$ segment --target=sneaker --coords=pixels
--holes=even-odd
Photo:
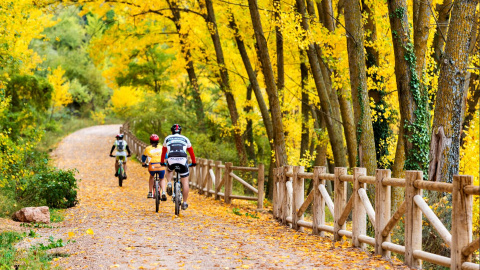
[[[118,173],[119,172],[115,173],[115,177],[118,177]]]
[[[147,198],[153,198],[153,196],[152,192],[148,192]]]
[[[182,210],[186,210],[188,208],[188,204],[185,202],[183,202],[182,205]]]
[[[161,196],[161,200],[164,201],[168,200],[167,199],[165,192],[162,192]]]
[[[124,175],[124,179],[127,179],[127,175],[125,173]]]
[[[170,181],[169,183],[168,181],[166,190],[168,195],[171,196],[172,196],[172,185]]]

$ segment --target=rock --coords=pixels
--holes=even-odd
[[[12,217],[13,220],[22,222],[26,222],[31,223],[29,222],[42,223],[50,223],[50,214],[49,209],[46,205],[41,207],[26,207],[14,213]]]

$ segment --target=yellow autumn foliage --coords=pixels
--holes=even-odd
[[[134,87],[121,87],[114,90],[111,98],[112,108],[114,112],[120,115],[125,114],[128,110],[130,108],[143,101],[146,93],[142,90]]]
[[[47,76],[48,82],[52,85],[53,89],[52,100],[52,110],[57,111],[69,104],[73,101],[72,96],[68,91],[70,87],[70,83],[63,78],[65,72],[60,66],[55,69],[52,73]]]

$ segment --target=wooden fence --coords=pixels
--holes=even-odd
[[[256,167],[246,167],[234,166],[229,161],[224,164],[220,161],[197,158],[197,166],[189,169],[191,175],[189,179],[190,187],[199,189],[199,193],[208,196],[214,195],[215,199],[223,198],[226,203],[231,203],[232,199],[247,200],[257,201],[257,210],[263,209],[264,191],[264,165],[260,164]],[[137,156],[137,159],[140,159],[145,149],[148,145],[137,138],[129,129],[129,124],[125,123],[120,129],[120,133],[124,133],[124,138],[129,146],[131,152]],[[246,181],[233,172],[235,171],[248,172],[257,172],[257,189]],[[233,194],[233,185],[234,181],[238,181],[249,190],[256,194],[256,196],[243,196]],[[221,192],[223,186],[224,192]]]
[[[454,269],[480,269],[480,265],[471,262],[471,255],[480,247],[480,239],[472,240],[472,218],[473,196],[480,196],[480,186],[473,186],[473,176],[454,176],[453,183],[442,183],[423,181],[422,171],[407,171],[404,178],[391,178],[391,170],[377,170],[375,176],[366,176],[366,168],[354,168],[353,175],[347,175],[347,168],[335,168],[334,174],[328,174],[325,167],[315,167],[313,172],[304,172],[304,166],[285,166],[274,170],[274,186],[273,215],[284,224],[291,224],[292,228],[299,230],[306,228],[311,228],[313,233],[322,235],[326,232],[332,233],[335,241],[341,240],[343,236],[351,238],[354,246],[364,248],[368,245],[374,247],[375,253],[384,257],[389,257],[391,252],[404,254],[406,265],[418,269],[422,267],[422,260]],[[452,194],[452,228],[449,232],[422,197],[423,190],[439,191]],[[426,217],[451,251],[450,258],[422,251],[422,214]],[[399,220],[405,215],[405,246],[398,245],[391,242],[391,231]],[[395,213],[391,216],[391,186],[405,188],[405,200]],[[371,203],[366,192],[366,185],[375,185],[375,208]],[[325,221],[325,204],[334,217],[333,226],[326,226]],[[312,179],[314,187],[305,199],[304,179]],[[375,228],[375,238],[367,236],[367,216]],[[327,191],[325,185],[326,181],[334,181],[334,196],[333,201]],[[304,220],[304,213],[308,206],[313,203],[311,223]],[[346,226],[346,220],[352,212],[352,231],[347,231]],[[351,197],[347,199],[347,182],[353,183],[353,191]]]

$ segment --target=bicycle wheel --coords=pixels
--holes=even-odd
[[[122,165],[120,165],[120,167],[118,171],[118,176],[119,186],[122,187],[124,177],[124,173]]]
[[[155,206],[157,207],[155,207],[157,214],[159,210],[160,197],[159,188],[159,186],[158,179],[155,179],[154,189],[155,195],[154,194],[155,198]]]
[[[177,181],[175,183],[175,215],[179,215],[180,214],[181,204],[181,188],[180,183],[181,182]]]

